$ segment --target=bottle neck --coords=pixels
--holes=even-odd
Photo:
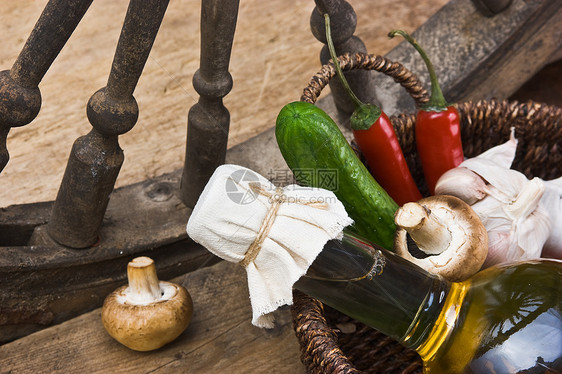
[[[362,322],[395,339],[408,348],[417,349],[425,341],[438,318],[452,284],[441,278],[431,274],[393,253],[378,247],[345,231],[342,240],[331,240],[324,246],[323,250],[308,270],[307,274],[295,284],[296,288],[357,320]]]

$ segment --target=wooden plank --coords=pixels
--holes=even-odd
[[[482,14],[471,1],[461,0],[451,0],[416,31],[413,35],[423,47],[431,58],[446,98],[452,102],[495,98],[506,99],[555,57],[559,55],[562,45],[562,2],[558,0],[540,0],[534,1],[516,0],[504,11],[492,17],[488,17]],[[415,111],[413,100],[393,80],[378,74],[375,83],[377,87],[377,96],[386,112],[390,114]],[[429,79],[425,65],[417,53],[405,40],[385,56],[391,59],[401,62],[418,76],[429,87]]]
[[[260,329],[251,325],[251,307],[249,301],[245,270],[234,264],[221,262],[213,266],[198,270],[173,280],[189,289],[194,302],[194,317],[188,329],[174,342],[158,350],[150,352],[138,352],[130,350],[113,340],[105,331],[101,322],[99,309],[7,344],[0,346],[0,373],[36,373],[40,372],[59,373],[83,372],[94,373],[110,372],[129,373],[173,373],[177,372],[204,373],[251,373],[255,372],[304,373],[304,368],[300,362],[298,343],[293,331],[289,308],[276,312],[277,326],[270,330]]]

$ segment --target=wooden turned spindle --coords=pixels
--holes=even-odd
[[[226,154],[230,118],[230,114],[223,104],[223,97],[229,93],[233,86],[232,78],[228,70],[239,5],[239,0],[203,0],[201,11],[201,47],[200,66],[193,78],[193,86],[200,96],[198,103],[192,106],[188,115],[188,125],[185,162],[180,185],[182,201],[189,207],[194,206],[215,168],[224,163]]]
[[[326,65],[331,58],[327,44],[324,14],[328,14],[330,18],[331,31],[335,49],[338,56],[348,53],[362,52],[367,53],[366,45],[358,37],[353,35],[355,31],[357,23],[357,17],[355,12],[351,5],[346,1],[340,0],[315,0],[316,6],[311,14],[310,25],[312,33],[316,39],[325,44],[320,53],[320,60],[322,65]],[[355,70],[350,72],[346,72],[345,76],[352,90],[360,100],[366,103],[376,103],[376,96],[373,82],[371,72],[364,70]],[[354,111],[355,106],[337,77],[329,82],[332,96],[337,108],[342,112],[350,114]]]
[[[50,0],[47,4],[18,57],[10,70],[0,71],[0,173],[9,161],[9,155],[6,145],[7,137],[11,127],[20,127],[28,124],[38,115],[41,105],[41,95],[38,85],[90,6],[93,0]]]
[[[60,244],[75,248],[85,248],[94,245],[98,240],[100,227],[124,157],[118,142],[118,136],[132,129],[138,119],[138,106],[133,94],[151,49],[168,4],[168,0],[131,0],[125,19],[117,47],[107,85],[92,95],[87,106],[87,117],[93,128],[88,134],[77,139],[73,146],[47,229],[49,236]]]

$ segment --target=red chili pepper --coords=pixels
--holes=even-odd
[[[393,127],[387,115],[381,111],[379,118],[366,129],[360,129],[352,124],[352,128],[355,139],[368,164],[370,171],[373,176],[389,194],[395,201],[400,206],[408,202],[417,201],[422,198],[408,167],[404,156]]]
[[[415,128],[416,144],[421,161],[427,185],[431,194],[434,194],[435,186],[439,178],[447,171],[456,167],[464,161],[464,156],[461,139],[460,118],[457,109],[453,106],[447,103],[444,97],[432,64],[424,50],[409,34],[401,30],[394,30],[388,34],[391,38],[398,34],[405,38],[420,54],[426,64],[431,80],[431,96],[429,101],[418,111]]]
[[[325,14],[327,40],[331,56],[342,84],[355,104],[356,108],[351,117],[351,126],[356,141],[369,166],[370,171],[374,178],[396,202],[400,206],[408,202],[417,201],[422,198],[408,167],[393,126],[388,117],[381,109],[374,105],[362,103],[351,90],[338,63],[330,33],[329,17]]]

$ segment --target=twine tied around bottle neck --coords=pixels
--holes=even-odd
[[[246,267],[255,260],[261,249],[263,243],[268,236],[277,216],[278,211],[282,204],[287,202],[289,198],[285,194],[283,188],[277,187],[273,193],[265,189],[261,184],[253,182],[248,184],[250,188],[257,196],[261,195],[266,197],[271,202],[271,206],[269,208],[254,240],[247,250],[243,259],[239,263],[241,266]],[[299,199],[294,199],[292,202],[313,207],[318,209],[327,210],[329,207],[327,203],[314,201],[302,201]]]

